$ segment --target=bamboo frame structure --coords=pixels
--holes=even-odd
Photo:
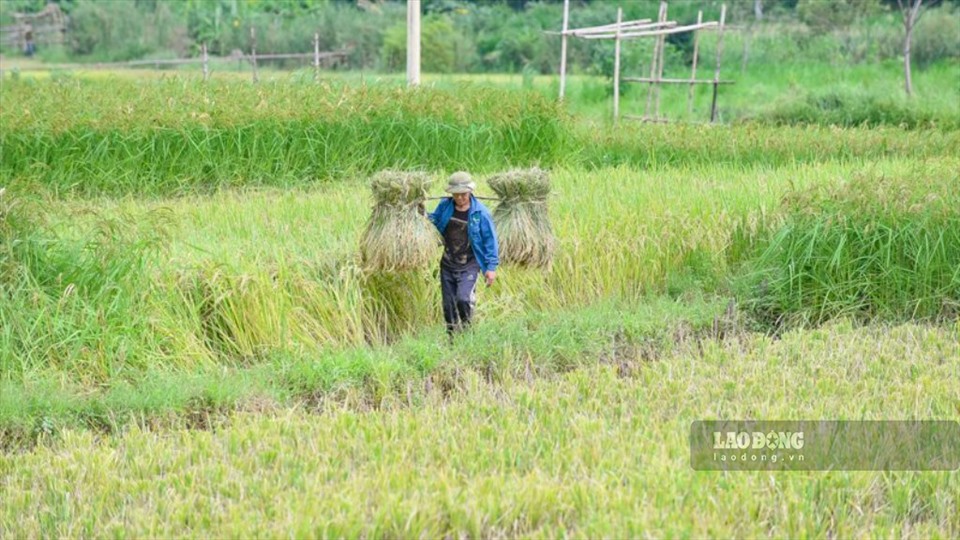
[[[561,51],[559,99],[563,101],[566,85],[567,37],[595,40],[613,39],[615,44],[613,103],[613,123],[617,124],[620,117],[620,82],[648,83],[646,105],[643,116],[622,115],[626,118],[652,122],[663,122],[660,113],[660,92],[662,84],[683,84],[689,86],[687,101],[688,114],[692,114],[695,85],[701,84],[712,85],[710,122],[716,122],[718,114],[717,106],[719,86],[734,83],[734,81],[720,79],[724,31],[731,28],[726,25],[726,4],[722,4],[719,21],[703,21],[703,13],[699,10],[696,24],[679,26],[676,21],[667,20],[668,3],[661,1],[656,23],[646,19],[623,21],[622,9],[618,8],[617,23],[573,29],[569,29],[569,0],[565,0],[561,32],[544,32],[548,34],[561,35]],[[666,35],[694,32],[693,60],[689,79],[663,78],[663,60]],[[649,77],[621,77],[622,40],[655,37]],[[716,30],[718,34],[716,64],[713,80],[700,80],[696,78],[699,53],[699,33],[703,30]]]
[[[14,47],[22,51],[26,48],[28,42],[43,45],[63,44],[67,28],[66,16],[57,3],[49,3],[38,13],[12,13],[14,24],[6,26],[0,26],[0,43],[8,47]]]
[[[224,57],[209,56],[209,50],[204,57],[203,51],[206,47],[205,42],[201,46],[201,56],[192,58],[172,59],[140,60],[120,62],[103,62],[83,64],[46,64],[25,66],[18,69],[22,71],[81,70],[151,67],[186,65],[200,63],[209,70],[209,63],[218,62],[254,61],[254,54]],[[256,54],[255,58],[259,60],[298,59],[312,59],[316,62],[323,61],[328,64],[343,60],[349,53],[349,49],[334,51],[325,51],[305,53],[294,53]]]

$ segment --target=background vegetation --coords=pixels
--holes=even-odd
[[[257,28],[258,52],[312,52],[313,34],[319,33],[322,50],[351,49],[346,69],[393,71],[401,68],[405,47],[405,8],[402,2],[387,1],[275,0],[186,0],[180,3],[151,0],[62,0],[58,3],[70,18],[64,47],[38,49],[41,59],[95,61],[198,56],[200,44],[206,42],[212,55],[228,56],[235,50],[250,51],[250,27]],[[740,26],[742,30],[726,33],[725,65],[758,64],[774,70],[783,60],[848,65],[895,60],[902,56],[902,22],[894,0],[764,0],[762,17],[757,19],[753,0],[729,0],[728,23]],[[428,0],[423,3],[426,14],[422,26],[423,68],[430,72],[512,72],[557,73],[559,60],[559,38],[542,32],[560,29],[563,2]],[[922,16],[914,36],[913,57],[918,68],[960,56],[960,4],[949,0]],[[570,68],[573,72],[612,75],[613,45],[575,39],[570,42]],[[573,1],[571,12],[571,28],[611,23],[616,18],[617,3],[602,1]],[[697,10],[703,8],[705,21],[719,18],[720,0],[702,2],[675,2],[670,5],[670,18],[683,24],[695,22]],[[682,33],[667,40],[667,65],[688,64],[692,55],[692,36]],[[641,40],[625,47],[624,65],[642,73],[649,64],[651,43]],[[12,13],[39,11],[45,0],[6,0],[0,24],[8,24]],[[657,1],[629,1],[623,4],[626,19],[656,17]],[[701,53],[703,59],[715,57],[714,36],[705,32]]]

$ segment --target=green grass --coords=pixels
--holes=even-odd
[[[488,385],[480,373],[467,373],[447,398],[438,387],[383,401],[378,410],[359,410],[347,400],[327,403],[322,414],[310,414],[310,407],[242,413],[214,430],[136,429],[103,439],[91,431],[67,431],[57,442],[28,453],[0,455],[0,533],[4,536],[347,536],[351,537],[528,536],[628,537],[646,535],[692,537],[955,537],[960,531],[957,474],[934,472],[891,472],[703,473],[690,470],[687,435],[691,420],[704,418],[851,419],[957,418],[958,335],[953,331],[913,325],[859,328],[842,322],[819,330],[787,333],[779,341],[753,334],[720,342],[689,343],[623,377],[613,365],[588,367],[548,380],[507,378]]]
[[[960,150],[960,131],[944,130],[923,130],[907,131],[897,128],[884,127],[871,129],[812,126],[768,126],[761,123],[748,123],[733,127],[721,126],[673,124],[669,125],[625,124],[615,130],[589,126],[578,129],[580,145],[577,162],[588,168],[600,168],[621,165],[639,169],[656,169],[727,164],[747,169],[840,161],[858,163],[889,158],[925,158],[954,155]]]
[[[8,286],[8,301],[0,305],[0,365],[5,378],[26,381],[40,373],[56,373],[90,384],[138,376],[148,365],[187,370],[208,366],[256,363],[273,353],[389,342],[440,325],[439,296],[434,267],[385,279],[362,273],[357,250],[370,203],[369,194],[346,181],[309,191],[245,191],[161,200],[138,199],[50,201],[33,243],[6,242],[15,255],[34,245],[27,263],[18,265]],[[728,282],[760,254],[741,239],[746,231],[758,242],[784,223],[783,198],[808,189],[827,189],[839,179],[853,179],[864,166],[855,162],[748,169],[724,165],[644,171],[623,167],[591,171],[554,170],[550,214],[559,244],[549,272],[505,266],[493,288],[480,290],[478,318],[499,322],[527,312],[573,308],[611,299],[633,301],[655,292],[678,296],[690,291],[725,292]],[[890,298],[890,310],[867,310],[865,316],[914,315],[905,306],[948,307],[956,289],[950,280],[956,250],[948,249],[957,228],[947,221],[914,235],[918,243],[935,242],[942,230],[944,244],[933,251],[932,265],[906,266],[900,278],[882,282],[876,294]],[[955,159],[942,158],[923,161],[887,160],[871,165],[867,179],[897,177],[918,201],[930,194],[921,180],[935,173],[949,194]],[[843,278],[873,276],[846,267],[824,291],[857,285]],[[842,297],[828,300],[837,304],[811,320],[817,322],[857,307]],[[784,268],[799,254],[789,253],[758,265],[758,270]],[[790,287],[804,286],[803,294],[826,294],[795,280],[787,280],[782,298],[794,299]],[[821,309],[803,297],[782,310]],[[830,215],[815,208],[813,221]],[[864,262],[852,254],[851,265]],[[908,255],[910,247],[893,247]]]
[[[12,283],[10,302],[1,303],[0,365],[7,376],[17,378],[52,370],[87,381],[108,380],[153,364],[188,369],[199,366],[253,362],[272,350],[348,346],[383,341],[439,324],[439,293],[434,268],[389,280],[374,280],[359,270],[358,245],[369,210],[370,195],[352,183],[340,183],[309,191],[225,192],[214,196],[142,201],[137,199],[47,202],[47,224],[38,232],[51,241],[46,258],[81,252],[101,264],[73,269],[75,277],[48,268],[42,270],[56,286],[38,287],[33,269]],[[479,290],[479,317],[498,321],[524,312],[568,308],[613,298],[636,299],[674,285],[692,258],[706,259],[708,270],[700,278],[715,280],[725,273],[723,252],[738,219],[773,209],[791,184],[806,185],[826,181],[831,173],[848,175],[853,167],[839,164],[820,168],[801,166],[743,174],[738,167],[724,166],[640,172],[628,168],[555,171],[550,210],[559,245],[550,272],[504,267],[494,288]],[[115,303],[66,292],[75,281],[102,279],[102,269],[135,254],[147,264],[141,271],[116,275],[111,290],[136,291],[137,295],[119,294]],[[168,238],[143,254],[131,248],[129,238]],[[115,242],[96,242],[105,221],[119,231]],[[481,193],[490,193],[481,179]]]
[[[783,223],[759,241],[742,281],[751,310],[775,325],[799,318],[816,325],[839,315],[905,320],[955,319],[960,311],[960,192],[957,174],[960,161],[946,160],[940,163],[916,162],[901,170],[880,172],[870,168],[840,182],[818,186],[790,195],[783,205]]]
[[[751,93],[728,96],[756,121],[729,126],[625,124],[614,132],[598,113],[606,102],[571,99],[565,106],[593,117],[567,118],[531,78],[523,92],[458,84],[409,92],[387,85],[214,82],[208,86],[178,78],[160,81],[19,80],[0,89],[0,178],[6,188],[0,204],[0,537],[43,536],[603,536],[861,536],[956,537],[959,533],[956,475],[935,473],[708,474],[690,471],[686,436],[691,420],[715,418],[804,419],[960,418],[955,374],[959,362],[957,176],[960,133],[945,122],[911,121],[932,110],[953,114],[955,87],[921,94],[917,108],[876,127],[774,126],[762,118],[769,89],[807,99],[783,78],[814,79],[826,69],[791,66]],[[376,278],[360,271],[357,248],[371,205],[367,174],[382,168],[424,169],[437,185],[452,170],[469,169],[489,196],[487,176],[511,167],[537,165],[551,168],[550,218],[559,243],[549,272],[503,266],[494,287],[480,289],[475,329],[450,345],[443,334],[435,269]],[[871,69],[853,70],[838,96],[876,96]],[[953,65],[918,73],[918,88],[935,88],[955,72]],[[786,313],[791,323],[766,336],[767,323]],[[816,114],[812,123],[864,124]],[[686,106],[682,99],[666,99],[668,111]]]
[[[840,88],[823,91],[801,93],[799,97],[781,99],[773,107],[757,116],[757,120],[778,125],[820,125],[824,124],[840,126],[896,126],[911,129],[922,127],[936,127],[954,130],[960,128],[960,114],[951,114],[928,107],[902,97],[879,93],[872,93],[857,89]]]
[[[738,58],[724,64],[720,79],[736,81],[733,85],[721,86],[718,100],[719,120],[728,123],[755,121],[766,123],[852,126],[857,125],[881,126],[936,127],[954,130],[960,127],[960,95],[956,82],[960,76],[960,64],[955,60],[946,60],[923,69],[913,69],[915,97],[909,100],[904,94],[902,64],[898,62],[870,63],[851,65],[791,60],[749,65],[743,70]],[[576,74],[568,77],[565,107],[577,117],[607,124],[612,120],[612,79],[598,76]],[[551,99],[559,95],[559,78],[555,75],[455,75],[429,75],[425,81],[440,88],[451,88],[466,82],[480,86],[534,90]],[[665,85],[661,90],[661,117],[702,124],[709,121],[712,91],[709,85],[698,85],[694,91],[693,110],[688,109],[689,85]],[[646,107],[649,84],[623,83],[621,90],[621,115],[643,115]],[[690,78],[689,66],[667,61],[663,77],[683,79]],[[716,60],[702,56],[698,79],[712,79]],[[817,106],[817,97],[837,96],[842,102],[832,107]],[[648,77],[650,72],[638,73],[636,67],[624,65],[623,76]],[[403,82],[402,76],[383,75],[380,82],[399,85]],[[356,82],[356,75],[338,75],[338,79]]]
[[[254,86],[242,82],[218,81],[205,84],[192,78],[141,81],[119,79],[9,82],[0,91],[0,118],[5,128],[0,135],[0,175],[8,183],[30,191],[40,189],[63,197],[136,194],[162,196],[213,192],[221,188],[266,186],[295,187],[342,179],[356,179],[386,168],[449,173],[456,170],[490,173],[521,166],[597,168],[622,164],[651,168],[724,162],[752,166],[909,156],[936,156],[960,149],[960,131],[945,129],[905,132],[897,127],[875,130],[806,127],[782,128],[751,124],[742,128],[696,125],[626,125],[616,130],[570,119],[558,104],[534,90],[516,91],[472,85],[440,85],[412,91],[388,86],[275,82]],[[924,124],[926,116],[908,121],[910,125]],[[793,123],[790,119],[772,120],[776,123]]]
[[[57,375],[33,377],[24,382],[0,381],[0,436],[6,449],[17,449],[54,437],[64,429],[88,428],[116,434],[130,424],[145,425],[189,426],[199,418],[216,417],[265,403],[274,408],[303,403],[321,404],[349,393],[356,402],[376,409],[427,385],[451,390],[468,371],[482,373],[491,381],[514,377],[548,377],[592,364],[604,357],[624,370],[635,369],[640,358],[658,357],[676,347],[676,341],[697,340],[731,331],[738,323],[734,315],[723,315],[726,303],[722,298],[680,302],[665,298],[650,298],[638,303],[610,302],[552,313],[533,312],[502,321],[482,323],[450,345],[437,325],[387,346],[331,349],[308,348],[269,352],[254,365],[195,367],[187,371],[156,364],[125,380],[111,380],[96,389]]]
[[[140,195],[203,192],[234,186],[292,186],[365,175],[384,169],[437,169],[458,168],[487,171],[514,165],[555,164],[566,150],[563,114],[555,104],[534,93],[515,93],[479,88],[464,88],[456,93],[423,89],[412,91],[391,88],[276,84],[256,87],[240,83],[208,84],[174,79],[149,83],[79,81],[5,84],[0,99],[4,128],[0,142],[3,149],[0,173],[11,182],[32,187],[38,185],[56,193],[90,195],[136,193]]]

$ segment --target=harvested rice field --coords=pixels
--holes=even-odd
[[[480,85],[404,89],[391,85],[200,82],[188,76],[138,80],[103,77],[5,80],[0,96],[0,538],[61,537],[873,537],[952,538],[960,535],[960,478],[956,470],[920,466],[910,470],[697,470],[690,461],[696,421],[945,421],[960,429],[960,134],[949,128],[651,124],[611,125],[575,114],[536,91]],[[416,206],[432,212],[452,172],[469,170],[503,234],[505,250],[494,285],[477,287],[474,325],[450,339],[444,330],[439,279],[440,239]]]

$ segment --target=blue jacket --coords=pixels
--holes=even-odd
[[[499,249],[495,229],[490,211],[471,194],[471,204],[468,214],[468,237],[475,256],[481,268],[482,272],[495,271],[499,264]],[[437,228],[442,236],[454,212],[454,204],[451,196],[441,200],[434,211],[427,216]]]

